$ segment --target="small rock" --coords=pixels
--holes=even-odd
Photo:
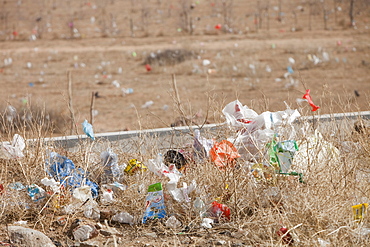
[[[99,242],[97,241],[93,241],[89,240],[84,242],[83,242],[79,244],[79,247],[100,247],[103,245]]]
[[[17,247],[55,247],[55,246],[51,240],[51,239],[46,236],[46,235],[39,231],[28,228],[27,228],[20,226],[9,226],[8,229],[11,240]]]
[[[226,241],[224,240],[219,240],[217,241],[216,241],[215,245],[225,245],[226,243]]]
[[[144,233],[144,236],[155,238],[157,238],[157,234],[153,232],[151,233]]]
[[[117,230],[116,228],[111,228],[111,226],[108,230],[108,228],[104,228],[100,230],[100,233],[105,236],[110,236],[114,235],[118,236],[122,236],[122,233]]]

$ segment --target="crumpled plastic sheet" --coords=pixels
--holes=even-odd
[[[123,175],[123,171],[118,164],[118,157],[116,153],[114,153],[112,149],[108,148],[107,150],[102,152],[100,156],[101,158],[101,163],[104,168],[104,173],[106,178],[114,181],[121,182]]]
[[[259,115],[253,110],[243,105],[237,100],[236,100],[226,105],[222,112],[225,115],[226,121],[230,128],[238,132],[236,137],[227,138],[227,139],[237,147],[240,155],[245,159],[249,159],[262,152],[259,151],[263,150],[267,142],[271,141],[273,137],[277,134],[287,139],[295,139],[295,135],[296,133],[292,124],[300,114],[297,110],[292,110],[287,105],[287,109],[283,111],[273,112],[266,111]]]
[[[12,143],[7,142],[3,142],[1,145],[0,150],[0,158],[5,159],[13,159],[20,158],[24,157],[23,151],[25,147],[25,143],[24,138],[17,134],[16,133],[13,137]]]
[[[300,173],[307,174],[311,172],[325,171],[332,164],[338,164],[340,161],[340,151],[332,143],[325,141],[321,133],[317,129],[314,134],[314,135],[306,137],[305,139],[297,142],[299,149],[295,154],[291,168],[293,170]]]
[[[58,181],[65,186],[69,186],[73,189],[85,185],[90,186],[92,194],[95,199],[98,195],[99,186],[95,183],[89,180],[83,169],[75,167],[73,161],[64,156],[62,156],[55,152],[50,152],[47,157],[45,161],[45,169],[49,176],[53,177],[57,181]]]

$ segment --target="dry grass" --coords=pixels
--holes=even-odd
[[[273,175],[273,179],[256,181],[250,172],[251,161],[239,159],[236,167],[220,171],[209,161],[191,164],[180,181],[189,185],[195,180],[198,188],[189,196],[193,199],[199,197],[209,204],[217,198],[231,208],[231,222],[221,219],[212,229],[206,230],[199,227],[201,219],[193,207],[192,203],[178,202],[171,197],[165,187],[168,179],[159,177],[150,172],[138,173],[132,176],[125,175],[124,183],[128,185],[127,191],[115,193],[116,203],[107,206],[100,203],[100,211],[111,212],[125,211],[136,217],[134,226],[111,224],[124,233],[125,238],[134,245],[134,239],[139,238],[156,246],[155,240],[142,239],[146,233],[154,232],[172,244],[213,245],[215,240],[222,239],[234,244],[273,246],[284,244],[276,232],[281,226],[289,228],[297,246],[320,246],[319,239],[328,241],[335,246],[365,246],[369,239],[369,235],[360,235],[361,228],[370,228],[368,217],[360,224],[353,220],[351,205],[368,202],[370,197],[370,187],[368,181],[370,176],[368,134],[364,131],[360,133],[353,128],[353,122],[345,119],[341,122],[317,123],[315,128],[323,134],[323,140],[318,139],[312,146],[312,153],[300,162],[308,169],[304,175],[304,183],[300,183],[297,179],[289,179],[285,176]],[[90,180],[98,183],[101,174],[100,153],[110,147],[118,154],[120,164],[127,163],[130,159],[135,158],[146,163],[160,152],[165,153],[166,149],[174,149],[183,147],[192,140],[190,135],[184,135],[179,138],[169,137],[164,138],[144,136],[117,143],[110,143],[102,141],[80,143],[73,152],[43,143],[41,135],[37,142],[28,142],[25,151],[25,157],[17,160],[1,160],[0,180],[6,189],[0,204],[0,224],[11,224],[16,221],[27,220],[29,226],[40,230],[64,243],[68,242],[66,235],[70,225],[77,218],[84,219],[82,210],[68,216],[67,226],[56,225],[56,217],[63,214],[63,210],[54,208],[51,200],[46,199],[34,203],[24,191],[17,191],[7,188],[11,182],[20,182],[25,185],[36,184],[41,185],[40,180],[47,175],[44,171],[44,161],[46,157],[46,150],[53,150],[72,159],[76,166],[88,171]],[[166,209],[169,216],[173,215],[183,224],[180,229],[173,230],[166,227],[163,221],[155,221],[144,225],[140,223],[143,211],[147,186],[160,181],[164,186]],[[315,133],[310,122],[296,124],[297,134],[296,140],[302,147]],[[233,134],[225,128],[212,133],[207,131],[204,136],[221,140]],[[331,150],[338,148],[340,154],[336,156],[329,152],[323,154],[323,150],[331,145]],[[68,192],[62,204],[70,204],[71,196]]]

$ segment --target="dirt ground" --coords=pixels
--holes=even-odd
[[[0,110],[6,113],[7,105],[13,105],[18,111],[30,105],[45,110],[52,120],[58,122],[53,135],[82,133],[81,123],[86,119],[90,120],[90,113],[93,109],[94,120],[93,124],[95,133],[166,127],[173,125],[182,117],[193,120],[195,124],[224,122],[221,111],[226,104],[237,99],[257,112],[285,110],[287,106],[299,110],[302,115],[312,115],[309,105],[301,100],[306,89],[310,89],[313,100],[320,108],[315,114],[364,111],[369,110],[370,76],[370,10],[357,5],[355,26],[349,26],[347,2],[334,7],[328,2],[326,8],[331,11],[325,30],[320,5],[314,5],[311,25],[309,29],[310,10],[307,1],[284,1],[283,12],[280,18],[277,9],[278,1],[270,1],[269,28],[265,19],[256,19],[257,2],[265,3],[269,1],[253,1],[235,0],[229,7],[222,5],[222,1],[195,1],[189,18],[193,21],[193,35],[188,33],[184,24],[181,2],[187,2],[190,9],[190,1],[104,1],[79,1],[24,1],[1,3],[0,50]],[[131,246],[167,246],[180,245],[211,246],[216,245],[218,240],[224,240],[231,246],[243,246],[240,241],[222,226],[190,236],[167,234],[166,240],[154,238],[147,232],[143,235],[140,228],[129,229],[122,238]],[[188,55],[180,63],[160,65],[156,60],[159,51],[169,50],[186,51]],[[71,73],[72,99],[76,130],[71,132],[68,87],[69,80],[68,73]],[[173,87],[173,75],[175,74],[179,103]],[[149,56],[153,58],[148,72],[145,61]],[[94,108],[90,108],[94,93]],[[221,29],[214,28],[220,23]],[[108,239],[101,238],[102,243]]]
[[[91,16],[99,19],[99,13],[88,11],[97,11],[102,7],[83,2],[75,7],[74,25],[80,27],[81,37],[71,38],[63,13],[65,6],[54,2],[52,9],[61,20],[57,23],[50,12],[38,14],[44,17],[40,23],[35,21],[37,35],[41,36],[41,24],[54,27],[52,31],[43,31],[42,37],[31,42],[26,35],[31,32],[21,25],[24,21],[16,22],[19,29],[24,31],[16,36],[4,33],[0,48],[0,61],[4,62],[0,71],[1,95],[3,109],[8,103],[19,109],[30,103],[46,110],[59,124],[55,134],[70,133],[70,114],[68,108],[68,71],[72,72],[73,109],[80,134],[80,125],[85,118],[89,120],[92,92],[97,92],[94,107],[94,128],[96,133],[131,129],[168,127],[181,116],[173,99],[172,74],[176,75],[178,92],[186,117],[195,119],[197,123],[222,121],[220,111],[225,104],[237,98],[242,102],[258,112],[284,110],[287,103],[290,107],[302,109],[301,114],[310,114],[307,104],[297,104],[307,88],[311,89],[312,98],[320,107],[318,114],[348,111],[366,111],[368,106],[370,56],[369,58],[370,42],[368,12],[359,14],[356,28],[345,28],[335,23],[330,15],[328,30],[323,30],[320,15],[313,16],[311,32],[306,26],[307,12],[300,11],[298,24],[294,24],[291,14],[286,14],[283,23],[271,17],[269,31],[264,24],[257,31],[250,16],[256,6],[243,5],[242,1],[234,1],[235,29],[240,31],[226,32],[213,28],[213,24],[220,22],[221,3],[215,1],[215,6],[209,1],[203,1],[195,5],[193,16],[202,16],[200,20],[208,25],[198,23],[192,36],[174,29],[179,21],[167,13],[161,23],[148,25],[145,34],[142,28],[134,26],[135,38],[123,27],[118,34],[110,33],[97,38],[98,31],[93,32]],[[151,65],[152,70],[148,72],[143,63],[150,54],[167,49],[183,49],[193,53],[192,57],[187,57],[184,62],[173,65],[160,66],[156,64]],[[245,7],[244,31],[237,18],[240,11],[239,6]],[[181,10],[181,5],[168,6],[163,0],[160,6],[164,10],[168,9],[174,12]],[[139,16],[142,5],[136,5],[129,16]],[[113,1],[105,6],[114,13],[114,7],[124,3]],[[160,30],[169,23],[168,32],[155,35],[155,27]],[[299,9],[302,3],[292,1],[286,8]],[[24,2],[19,8],[20,15],[27,12],[24,8],[32,3]],[[344,10],[338,14],[337,20],[347,19]],[[288,65],[295,71],[286,78]],[[10,58],[13,62],[8,66],[5,60]],[[203,66],[203,60],[209,60],[209,65]],[[149,1],[153,7],[160,2]],[[154,16],[154,9],[149,7],[150,13]],[[291,64],[288,58],[293,58],[295,63]],[[294,33],[291,27],[298,25]],[[210,5],[215,13],[209,12]],[[97,27],[102,22],[95,21]],[[64,38],[55,37],[56,33]]]

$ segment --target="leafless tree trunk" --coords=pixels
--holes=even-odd
[[[323,16],[324,26],[324,30],[325,30],[329,29],[327,27],[327,19],[328,19],[326,7],[325,0],[322,0],[322,4]]]
[[[355,22],[354,24],[354,6],[355,0],[350,0],[350,4],[349,15],[351,26],[354,26]]]
[[[279,22],[282,22],[282,0],[279,0],[278,5],[278,9],[279,13],[278,14],[278,18]]]

